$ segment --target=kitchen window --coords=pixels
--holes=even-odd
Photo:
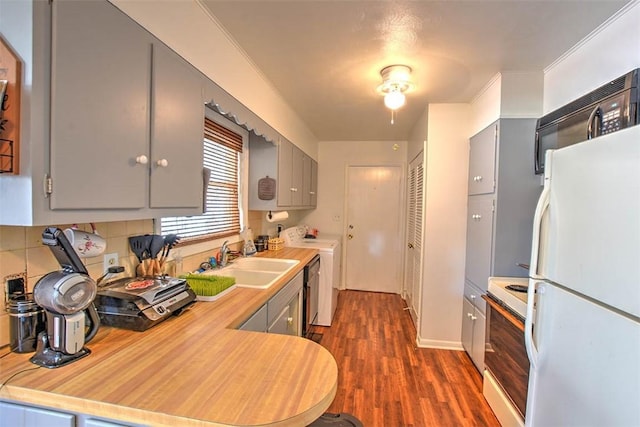
[[[160,219],[160,234],[176,234],[180,236],[183,243],[193,243],[225,238],[239,234],[243,221],[246,204],[242,185],[246,160],[246,145],[249,134],[246,130],[218,114],[208,110],[205,118],[203,143],[204,149],[204,160],[203,165],[210,175],[206,191],[205,202],[205,212],[201,215],[181,217],[168,217]]]

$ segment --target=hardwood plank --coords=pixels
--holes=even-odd
[[[400,295],[347,290],[340,292],[337,310],[331,327],[314,327],[314,332],[323,334],[320,344],[332,353],[338,365],[338,388],[336,396],[328,412],[347,412],[357,417],[368,427],[482,426],[495,427],[500,425],[482,394],[482,378],[465,352],[417,348],[415,344],[415,327]]]

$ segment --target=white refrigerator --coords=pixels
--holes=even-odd
[[[640,426],[640,125],[561,149],[547,152],[543,191],[537,206],[534,221],[532,254],[524,341],[531,362],[525,424],[529,427],[574,426],[585,427]]]

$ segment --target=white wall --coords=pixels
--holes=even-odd
[[[543,92],[543,84],[544,80],[542,71],[532,72],[504,72],[496,74],[474,98],[471,102],[470,137],[476,134],[500,118],[539,118],[542,114]]]
[[[463,295],[466,236],[467,188],[469,140],[471,109],[469,104],[431,104],[428,108],[428,129],[426,149],[426,167],[423,257],[423,276],[421,302],[421,313],[417,341],[420,346],[442,348],[460,349],[462,301]]]
[[[587,37],[545,69],[544,80],[544,100],[543,107],[544,115],[600,86],[640,66],[640,1],[636,0],[611,18]]]
[[[344,218],[346,182],[346,171],[348,166],[406,165],[407,147],[407,141],[320,141],[318,151],[318,194],[317,209],[308,213],[304,218],[304,223],[319,229],[320,233],[342,235],[344,230]],[[397,145],[397,149],[393,148]]]
[[[407,150],[407,164],[409,164],[419,153],[424,151],[426,146],[428,131],[429,107],[428,105],[411,130]]]
[[[196,0],[166,1],[109,0],[116,6],[161,40],[288,139],[293,142],[314,159],[317,155],[317,140],[304,123],[240,48],[236,45],[208,11]]]

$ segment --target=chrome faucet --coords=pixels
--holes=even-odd
[[[220,267],[225,267],[228,262],[228,257],[229,249],[227,245],[229,241],[224,241],[224,242],[220,250]]]

